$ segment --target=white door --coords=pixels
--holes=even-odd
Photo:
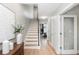
[[[62,54],[77,54],[77,16],[75,15],[63,15],[61,21],[62,19]]]

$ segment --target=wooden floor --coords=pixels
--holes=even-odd
[[[25,49],[24,52],[25,55],[56,55],[55,50],[53,49],[48,45],[47,47],[43,47],[40,49]]]

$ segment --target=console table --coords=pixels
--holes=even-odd
[[[24,55],[24,43],[20,44],[18,44],[14,43],[14,49],[13,50],[9,50],[11,51],[7,54],[5,55]],[[0,51],[0,55],[3,55],[2,52],[3,51]]]

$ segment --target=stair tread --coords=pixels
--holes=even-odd
[[[39,39],[34,37],[33,38],[29,37],[26,39]]]
[[[28,33],[31,32],[37,32],[39,31],[30,30],[32,31],[28,31]]]
[[[26,33],[37,33],[39,32],[33,31],[29,31]]]
[[[26,36],[26,38],[38,38],[38,36]]]
[[[24,49],[40,49],[40,46],[25,46]]]
[[[28,35],[35,35],[35,36],[39,34],[37,33],[27,33],[26,37]]]
[[[24,49],[40,49],[40,47],[38,46],[25,46]]]
[[[35,37],[39,35],[28,34],[30,35],[28,35],[25,37],[30,36]]]
[[[36,37],[37,39],[38,35],[37,36],[31,35],[32,36],[29,35],[25,37]]]
[[[25,44],[32,44],[30,43],[36,44],[39,42],[37,41],[25,41]]]
[[[26,44],[23,46],[38,46],[38,44]]]
[[[26,40],[26,42],[38,42],[38,40]]]
[[[31,39],[27,38],[24,40],[39,40],[34,38]]]
[[[30,33],[37,33],[39,32],[34,32],[30,31],[32,32],[27,32]]]
[[[26,37],[26,39],[37,39],[38,41],[38,37]]]
[[[38,39],[26,39],[28,40],[24,40],[27,41],[38,41]]]
[[[25,42],[24,46],[25,45],[38,45],[37,41],[36,43],[34,42],[35,43],[32,42],[28,43],[30,42]]]

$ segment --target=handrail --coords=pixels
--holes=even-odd
[[[40,35],[39,28],[39,18],[38,21],[38,47],[40,45],[39,42]]]
[[[40,46],[40,41],[39,43],[40,38],[39,40],[40,36],[39,28],[40,30],[39,25],[38,13],[38,6],[37,8],[37,15],[38,27],[38,46]]]
[[[35,11],[34,12],[34,19],[37,20],[38,24],[38,47],[40,44],[40,40],[39,42],[40,38],[40,34],[39,29],[39,24],[38,13],[38,5],[34,5],[34,10],[37,10]],[[35,14],[36,11],[37,14]],[[36,16],[36,17],[35,18],[35,16]]]

